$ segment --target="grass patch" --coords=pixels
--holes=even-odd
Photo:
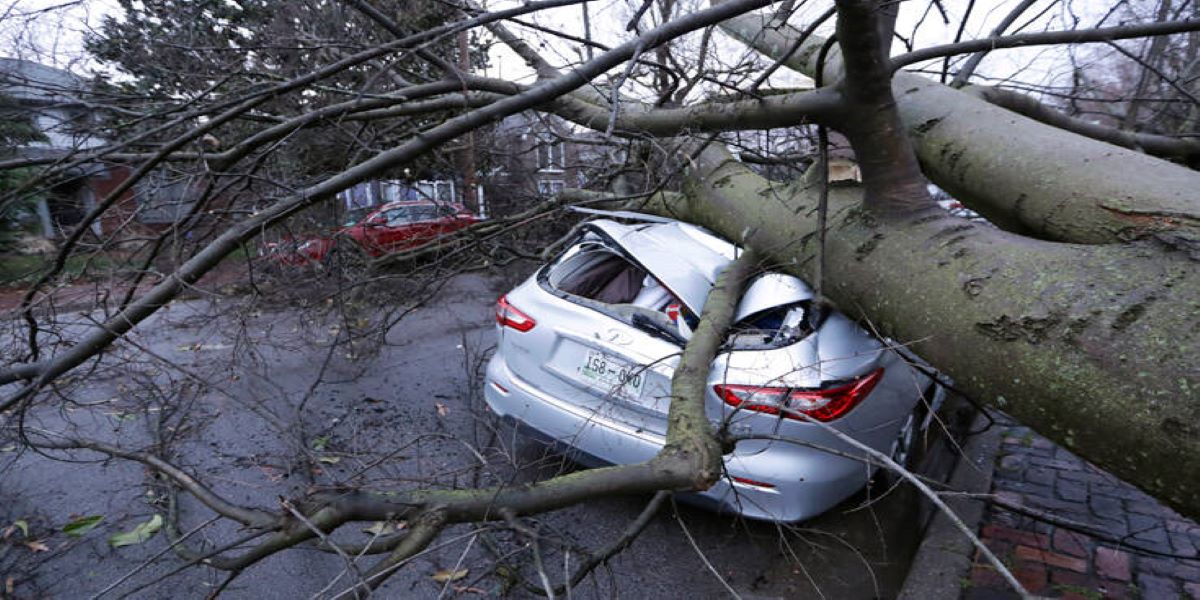
[[[35,255],[1,254],[0,259],[0,287],[22,287],[33,282],[53,266],[54,255]],[[68,258],[60,275],[60,281],[72,282],[92,280],[110,276],[127,265],[111,257],[103,254],[75,255]]]

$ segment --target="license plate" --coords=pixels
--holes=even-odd
[[[642,366],[633,364],[608,354],[593,350],[588,350],[584,357],[584,362],[577,369],[582,378],[612,395],[631,400],[636,400],[640,397],[649,372]]]

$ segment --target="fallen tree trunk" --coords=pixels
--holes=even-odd
[[[1195,261],[1182,252],[1165,252],[1152,243],[1089,246],[1038,241],[948,216],[880,220],[862,208],[862,189],[855,185],[831,188],[825,293],[845,311],[867,321],[882,334],[907,345],[955,379],[968,394],[1035,426],[1041,432],[1195,518],[1200,511],[1200,419],[1200,385],[1194,361],[1200,342],[1200,284]],[[711,147],[695,160],[686,196],[658,209],[701,224],[764,255],[798,276],[812,279],[816,260],[816,185],[781,186],[761,178],[723,152]]]
[[[893,76],[893,89],[900,115],[927,178],[1005,229],[1044,239],[1092,244],[1114,243],[1155,235],[1200,244],[1200,202],[1193,191],[1200,188],[1200,173],[1161,159],[1055,128],[914,74],[898,72]],[[731,19],[719,25],[724,31],[775,60],[783,59],[801,33],[789,26],[768,25],[769,16],[751,14]],[[810,77],[815,75],[823,38],[811,35],[783,64]],[[839,80],[843,71],[836,47],[825,61],[823,79],[827,84]]]

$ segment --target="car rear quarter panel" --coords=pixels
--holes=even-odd
[[[669,394],[671,373],[678,360],[679,348],[587,307],[576,304],[545,291],[538,283],[535,275],[507,295],[509,303],[538,323],[532,330],[523,333],[504,327],[499,328],[499,349],[513,375],[549,396],[568,400],[600,416],[638,425],[659,433],[665,431],[665,413]],[[579,346],[595,349],[633,364],[646,366],[643,398],[663,400],[657,403],[661,410],[654,410],[615,398],[606,390],[586,385],[571,374],[577,365],[564,362],[564,357]]]

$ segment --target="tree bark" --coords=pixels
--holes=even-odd
[[[1122,245],[1073,245],[1034,240],[949,216],[878,219],[862,209],[862,188],[836,185],[830,191],[826,294],[846,312],[865,320],[883,334],[907,345],[955,379],[969,395],[1009,413],[1053,439],[1152,494],[1191,517],[1200,515],[1200,446],[1200,382],[1195,369],[1195,349],[1200,346],[1200,323],[1195,318],[1200,300],[1200,277],[1194,260],[1180,252],[1163,252],[1151,242]],[[763,255],[799,277],[812,278],[816,259],[816,185],[778,186],[758,176],[720,150],[710,147],[695,161],[686,197],[663,208],[669,213],[700,224]]]
[[[900,116],[927,177],[944,189],[1003,228],[1043,239],[1090,244],[1116,243],[1157,234],[1194,243],[1200,242],[1200,203],[1190,190],[1200,189],[1200,173],[1157,158],[1067,132],[1017,114],[917,75],[898,71],[893,78],[893,91]],[[723,22],[720,28],[769,57],[780,58],[788,51],[799,32],[789,26],[768,27],[768,16],[745,15]],[[813,76],[823,38],[812,36],[784,64],[806,75]],[[823,81],[836,83],[842,76],[841,60],[835,49],[826,61]]]

